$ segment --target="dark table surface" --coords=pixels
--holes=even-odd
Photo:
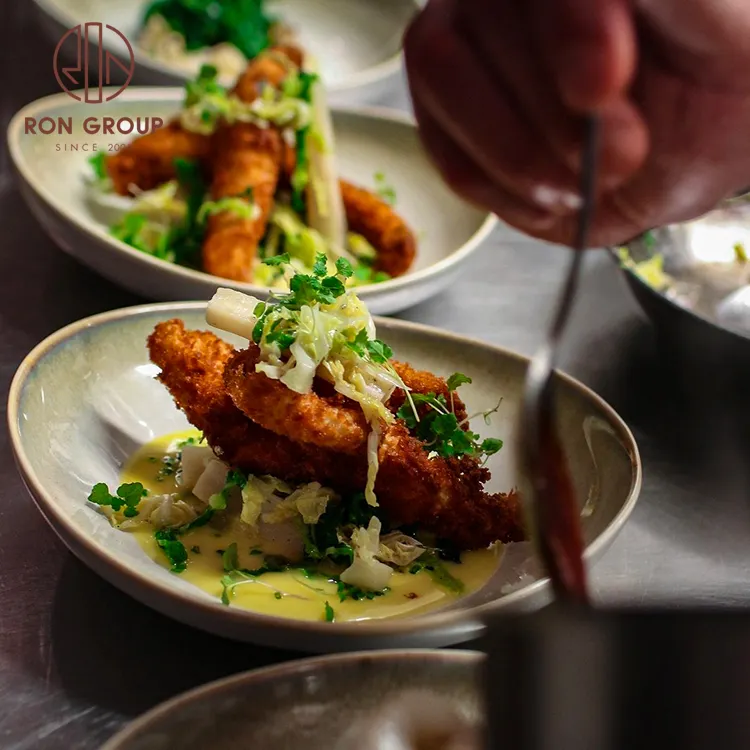
[[[611,259],[604,252],[592,253],[563,364],[564,369],[596,390],[619,411],[634,431],[643,456],[645,479],[641,500],[624,532],[594,570],[595,591],[601,603],[685,601],[740,606],[750,599],[749,449],[744,388],[726,383],[727,364],[707,361],[700,351],[680,360],[657,337],[638,309]],[[10,750],[96,748],[131,718],[176,693],[222,676],[291,658],[294,654],[235,644],[185,627],[147,609],[100,579],[65,550],[34,507],[16,471],[4,428],[0,456],[0,747]],[[5,390],[24,355],[47,334],[85,315],[142,302],[83,268],[60,251],[33,220],[8,175],[4,160],[0,193],[0,378]],[[566,261],[564,249],[538,244],[501,227],[467,263],[462,280],[447,293],[400,315],[404,318],[447,328],[530,354],[539,343]],[[50,68],[51,48],[28,25],[15,19],[13,65],[25,74],[2,93],[4,119],[21,104],[56,89]],[[393,92],[392,106],[408,106],[404,88]]]

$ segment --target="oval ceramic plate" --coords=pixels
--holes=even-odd
[[[218,285],[232,287],[256,296],[267,296],[268,288],[233,282],[157,259],[113,238],[108,231],[114,214],[92,200],[84,179],[92,173],[88,162],[94,146],[105,151],[129,140],[129,136],[85,134],[84,123],[87,116],[102,124],[104,117],[161,117],[165,122],[180,108],[184,94],[183,89],[130,88],[112,102],[86,106],[63,94],[42,98],[19,111],[8,128],[9,147],[25,200],[55,242],[74,257],[112,281],[147,299],[161,300],[210,299]],[[422,150],[414,124],[405,115],[379,110],[335,109],[334,116],[338,162],[341,175],[362,186],[374,188],[374,174],[381,171],[396,193],[396,208],[418,237],[418,250],[414,266],[405,276],[362,288],[357,292],[374,314],[391,314],[432,297],[454,281],[464,260],[487,237],[496,220],[456,198],[442,182]],[[73,134],[24,133],[27,117],[40,122],[44,116],[71,122]]]
[[[309,659],[255,671],[218,681],[193,690],[160,705],[132,723],[104,746],[101,750],[170,750],[176,746],[184,750],[226,750],[245,747],[266,750],[370,750],[376,746],[374,733],[383,728],[382,713],[398,702],[415,699],[437,707],[448,706],[456,721],[479,734],[483,723],[480,678],[481,655],[473,652],[385,651],[384,652]],[[381,747],[402,747],[384,743]]]
[[[380,0],[376,3],[365,0],[274,0],[268,3],[270,12],[281,19],[295,31],[303,47],[317,58],[332,101],[364,104],[381,101],[398,81],[401,71],[401,46],[403,33],[421,3],[414,0]],[[35,0],[43,26],[50,40],[56,44],[69,29],[86,22],[101,22],[112,25],[125,36],[134,48],[136,64],[136,81],[150,85],[176,85],[192,76],[178,65],[157,60],[137,44],[143,11],[150,3],[145,0]],[[106,50],[122,57],[127,54],[125,44],[113,33],[104,33],[102,45]],[[117,74],[116,65],[111,68]]]
[[[134,307],[110,312],[76,322],[48,338],[29,354],[16,374],[10,391],[8,414],[11,438],[20,471],[41,512],[71,550],[103,577],[146,604],[181,621],[227,637],[300,650],[317,651],[385,647],[432,647],[465,641],[480,632],[483,612],[539,607],[547,601],[546,586],[529,543],[508,546],[494,575],[482,588],[433,613],[407,618],[334,623],[294,621],[224,606],[220,601],[154,563],[131,536],[115,529],[85,502],[91,486],[99,481],[115,486],[123,463],[134,450],[156,436],[186,429],[188,424],[164,387],[153,378],[159,370],[149,362],[145,341],[157,322],[179,316],[189,328],[207,329],[203,302]],[[640,458],[632,435],[616,413],[591,391],[565,375],[558,376],[559,424],[578,497],[584,501],[583,524],[589,561],[597,559],[617,535],[634,507],[641,483]],[[507,491],[516,485],[514,434],[527,360],[509,351],[422,326],[383,318],[378,319],[378,335],[393,348],[395,358],[446,376],[458,370],[471,375],[473,383],[461,390],[469,413],[480,413],[502,401],[490,428],[481,421],[473,426],[485,436],[505,439],[505,447],[488,463],[493,475],[489,491]]]

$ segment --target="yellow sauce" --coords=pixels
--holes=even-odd
[[[335,621],[349,621],[411,616],[451,604],[460,596],[438,585],[430,574],[424,571],[415,574],[395,572],[389,585],[390,592],[372,599],[339,601],[336,584],[321,576],[307,577],[300,569],[265,574],[233,588],[230,597],[231,605],[270,615],[306,620],[325,620],[326,601],[334,609]],[[250,544],[243,545],[236,535],[236,530],[222,533],[208,525],[193,530],[180,538],[189,554],[188,566],[181,577],[217,598],[221,597],[224,572],[221,552],[236,541],[240,567],[255,568],[262,559],[251,553]],[[124,467],[121,478],[123,482],[140,482],[151,494],[160,495],[179,491],[174,476],[164,472],[164,457],[177,451],[177,443],[200,434],[192,430],[157,438],[139,449]],[[462,553],[461,563],[444,562],[446,570],[465,585],[464,595],[478,589],[487,582],[497,568],[502,554],[502,546],[496,545],[489,549]],[[146,552],[156,563],[168,568],[169,564],[154,540],[152,527],[130,530]]]

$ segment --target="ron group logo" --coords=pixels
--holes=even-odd
[[[99,22],[88,22],[75,26],[67,31],[56,46],[53,61],[53,67],[56,79],[63,90],[75,100],[87,103],[100,103],[114,99],[122,93],[132,80],[135,67],[135,57],[133,47],[122,32],[110,25]],[[104,41],[108,35],[115,35],[124,43],[128,58],[126,63],[104,48]],[[104,97],[104,86],[111,86],[111,74],[114,66],[126,74],[126,81],[114,92]],[[60,57],[62,52],[75,52],[69,56],[77,61],[75,67],[65,67]],[[90,74],[90,67],[95,67],[96,73]]]

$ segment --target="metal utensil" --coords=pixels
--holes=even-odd
[[[558,598],[583,602],[589,601],[585,569],[582,558],[583,546],[578,509],[562,451],[553,423],[554,405],[553,376],[559,345],[574,301],[594,210],[599,133],[599,117],[592,115],[586,119],[585,143],[582,164],[581,194],[583,199],[572,255],[571,263],[547,339],[530,364],[526,377],[519,430],[521,473],[526,485],[522,490],[533,534]]]

